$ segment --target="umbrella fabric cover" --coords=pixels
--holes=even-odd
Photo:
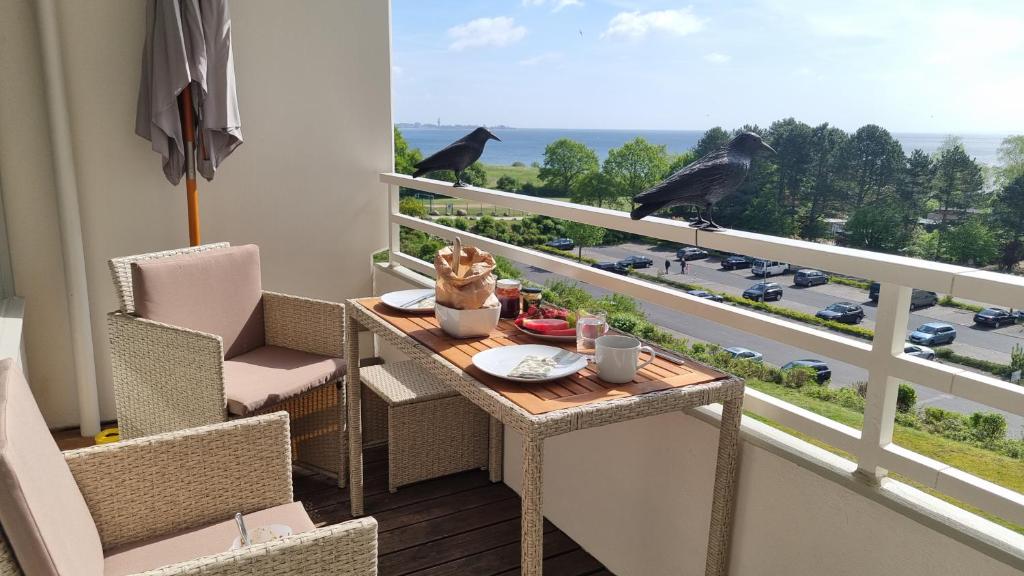
[[[147,31],[143,54],[136,122],[136,134],[150,141],[153,150],[162,156],[165,176],[173,184],[178,184],[185,171],[185,147],[177,96],[187,87],[191,88],[197,126],[198,170],[207,180],[212,180],[217,166],[243,141],[236,95],[231,39],[230,17],[227,0],[148,0],[147,5]]]

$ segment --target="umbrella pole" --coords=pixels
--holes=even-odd
[[[189,84],[181,93],[181,104],[183,120],[183,133],[185,144],[186,176],[186,191],[190,246],[198,246],[200,242],[199,207],[196,174],[195,135],[191,88]]]

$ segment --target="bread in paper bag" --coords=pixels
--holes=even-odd
[[[436,289],[436,303],[458,310],[471,310],[500,305],[494,294],[496,279],[492,272],[495,267],[494,257],[490,254],[472,246],[463,247],[461,251],[461,275],[457,276],[453,264],[453,250],[450,246],[440,249],[435,258],[434,265],[437,272]]]

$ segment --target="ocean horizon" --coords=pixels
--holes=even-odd
[[[509,128],[491,128],[502,142],[489,142],[480,161],[487,164],[510,165],[517,161],[528,165],[534,162],[543,162],[544,148],[558,138],[569,138],[583,143],[595,150],[602,161],[609,151],[638,136],[642,137],[654,144],[665,145],[670,153],[679,154],[695,146],[704,130],[580,129]],[[981,163],[994,166],[998,164],[998,147],[1006,135],[990,134],[891,133],[907,154],[918,148],[928,154],[935,152],[949,135],[961,138],[966,152]],[[399,128],[411,148],[418,148],[426,156],[436,151],[470,131],[467,127],[406,127]]]

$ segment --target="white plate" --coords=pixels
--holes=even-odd
[[[273,524],[252,528],[248,528],[250,538],[254,544],[287,537],[293,535],[293,529],[289,526],[281,524]],[[229,551],[236,550],[242,547],[240,535],[235,538]],[[273,538],[267,539],[261,538],[262,534],[257,533],[267,529],[273,536]]]
[[[428,298],[409,308],[403,307],[406,303],[411,302],[422,296],[435,293],[435,289],[413,289],[385,293],[380,298],[383,303],[391,308],[405,312],[420,313],[434,313],[434,298]],[[422,307],[416,307],[421,305],[425,305]]]
[[[516,328],[522,333],[540,340],[562,342],[573,342],[577,339],[575,335],[559,336],[551,335],[547,335],[539,332],[535,332],[515,324]]]
[[[545,345],[530,344],[526,345],[505,346],[491,349],[477,353],[472,358],[473,364],[487,374],[512,381],[528,383],[537,382],[546,382],[574,374],[587,366],[587,359],[582,356],[570,364],[554,367],[547,377],[536,379],[511,377],[507,375],[528,355],[548,357],[553,356],[564,349]]]

